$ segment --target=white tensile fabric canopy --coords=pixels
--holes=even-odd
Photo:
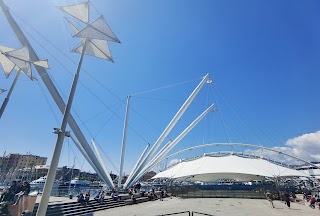
[[[214,157],[210,156],[206,156],[190,161],[182,162],[166,170],[159,173],[153,177],[153,179],[157,178],[186,179],[197,181],[212,181],[216,179],[226,178],[235,179],[242,181],[247,181],[263,179],[265,177],[273,178],[274,177],[293,177],[298,176],[311,177],[304,173],[297,170],[292,169],[277,165],[268,161],[264,159],[249,158],[245,158],[233,155],[228,156]]]
[[[103,40],[93,39],[88,39],[87,42],[86,51],[85,49],[85,54],[93,56],[104,59],[106,60],[113,61],[112,58],[108,45],[107,41]],[[80,38],[82,42],[80,45],[72,50],[73,52],[82,53],[83,48],[86,40],[85,38]],[[67,19],[66,19],[68,23],[75,33],[77,33],[80,31]]]
[[[108,41],[92,39],[94,40],[88,40],[85,52],[85,54],[97,57],[103,59],[111,61],[113,61],[112,58],[107,42]],[[82,44],[72,50],[74,52],[79,53],[81,54],[83,50],[84,44]]]
[[[31,78],[32,78],[31,64],[30,60],[30,56],[28,48],[25,45],[24,47],[3,53],[9,59],[18,67],[28,76]]]
[[[48,60],[31,61],[28,47],[25,46],[19,49],[14,49],[2,46],[0,46],[0,51],[3,53],[0,57],[0,63],[2,66],[4,70],[6,77],[7,75],[7,78],[14,68],[18,71],[21,71],[27,75],[30,79],[35,79],[32,75],[32,69],[31,64],[45,68],[49,69]]]
[[[89,25],[88,25],[82,30],[75,34],[75,37],[82,38],[86,38],[103,40],[112,41],[119,43],[120,43],[120,41],[115,35],[112,31],[103,17],[103,15],[96,20],[94,21]]]
[[[89,6],[88,2],[83,2],[83,3],[72,5],[66,6],[62,6],[58,7],[58,8],[74,17],[79,20],[85,23],[88,23],[89,19]]]
[[[80,30],[70,21],[66,19],[68,23],[74,32],[76,37],[80,38],[82,43],[71,51],[78,53],[82,53],[85,42],[86,44],[85,54],[96,57],[113,62],[113,60],[108,45],[108,41],[111,41],[120,43],[120,41],[115,35],[109,27],[105,20],[104,21],[103,15],[96,20],[90,24],[87,25],[84,29]]]
[[[14,63],[10,60],[4,55],[1,53],[12,51],[15,49],[3,46],[0,45],[0,65],[2,66],[6,77],[8,78],[10,74],[15,67],[15,63]]]

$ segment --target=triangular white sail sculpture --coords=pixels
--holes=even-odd
[[[89,6],[88,2],[83,2],[83,3],[72,5],[66,6],[62,6],[58,7],[58,8],[72,16],[77,19],[85,23],[88,23],[89,21]]]
[[[79,29],[70,21],[66,18],[65,19],[68,23],[71,28],[74,32],[75,34],[79,32]],[[83,44],[86,40],[86,38],[80,38],[80,39],[82,42]]]
[[[4,52],[3,53],[4,56],[9,60],[16,66],[15,68],[22,71],[23,72],[32,80],[35,78],[32,75],[32,69],[31,64],[33,64],[48,69],[49,67],[47,60],[33,61],[32,62],[30,58],[29,49],[25,46],[19,49],[14,49],[10,51]]]
[[[8,52],[13,50],[15,49],[3,46],[0,45],[0,64],[3,68],[6,78],[8,78],[10,74],[13,70],[15,68],[15,64],[4,55],[1,53],[6,52]]]
[[[113,61],[107,42],[108,41],[100,40],[89,40],[91,39],[87,40],[87,46],[85,52],[85,54],[103,59],[114,62]],[[81,45],[73,49],[72,51],[78,53],[82,53],[83,48],[84,44],[81,44]]]
[[[90,24],[86,26],[83,30],[79,31],[78,33],[74,35],[74,37],[85,38],[97,39],[111,41],[115,42],[120,43],[120,41],[115,35],[110,28],[106,22],[103,16],[100,16],[99,18]]]
[[[87,2],[76,5],[57,7],[60,9],[79,20],[87,24],[81,31],[70,21],[66,19],[68,23],[74,32],[75,33],[74,37],[78,37],[83,42],[71,51],[78,53],[82,53],[84,46],[86,42],[86,49],[84,50],[84,54],[96,57],[113,62],[113,60],[109,49],[108,42],[109,41],[120,43],[120,41],[112,31],[105,20],[103,16],[101,16],[90,24],[89,23],[89,6]],[[84,15],[82,16],[79,12],[80,10]]]
[[[32,79],[32,75],[30,59],[29,51],[28,51],[27,47],[23,47],[23,48],[18,49],[7,52],[4,53],[5,56],[21,69],[26,75]]]
[[[80,74],[81,68],[85,54],[87,54],[108,60],[112,60],[109,49],[107,45],[107,41],[94,41],[100,38],[98,38],[87,36],[84,37],[80,36],[81,41],[82,39],[82,44],[76,48],[75,47],[75,52],[80,52],[81,54],[77,69],[74,77],[69,95],[65,109],[63,114],[63,118],[59,129],[50,167],[48,171],[47,178],[43,191],[43,192],[36,216],[45,215],[47,208],[55,177],[58,164],[64,140],[69,117],[71,116],[71,109],[76,89]],[[84,153],[89,156],[94,168],[110,189],[114,188],[114,184],[110,175],[108,171],[101,163],[93,153],[90,147],[85,144],[81,147],[83,147]],[[75,5],[58,7],[60,9],[74,17],[82,21],[87,24],[84,29],[92,25],[88,24],[89,18],[89,8],[88,3],[83,3]],[[105,25],[101,28],[96,24],[94,30],[99,31],[105,33]],[[81,32],[69,21],[68,22],[72,29],[77,33]],[[113,33],[109,37],[113,39],[114,35]],[[41,65],[45,65],[42,62]],[[88,30],[84,31],[87,32]]]
[[[48,61],[46,60],[39,60],[41,61],[37,61],[33,62],[33,64],[44,68],[49,69]]]
[[[18,71],[5,99],[0,108],[0,118],[1,118],[9,101],[10,97],[19,77],[21,73],[22,72],[26,74],[31,80],[35,79],[32,75],[32,65],[30,64],[34,64],[35,66],[39,66],[43,68],[49,68],[47,60],[31,61],[30,57],[30,53],[28,47],[25,46],[19,49],[15,49],[3,46],[0,46],[0,63],[3,68],[6,77],[8,78],[11,73],[14,69]],[[3,93],[2,89],[0,89],[0,93]]]
[[[107,41],[103,40],[93,39],[89,39],[88,37],[87,42],[87,48],[86,46],[85,54],[97,57],[103,59],[108,60],[113,62],[113,61],[109,48]],[[82,44],[72,50],[74,52],[78,53],[82,53],[83,47],[86,40],[86,38],[80,38],[82,42]],[[66,19],[68,23],[76,35],[79,31],[68,19]]]

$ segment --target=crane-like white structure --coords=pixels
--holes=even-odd
[[[157,140],[150,150],[143,159],[139,163],[137,162],[135,166],[135,169],[132,170],[129,176],[124,185],[124,188],[130,187],[133,184],[138,181],[150,166],[152,162],[150,162],[157,150],[167,136],[184,113],[190,105],[203,86],[209,81],[210,81],[210,78],[209,74],[208,74],[203,77],[201,81],[198,85],[190,95],[167,126]],[[169,144],[165,147],[165,148],[169,148]]]

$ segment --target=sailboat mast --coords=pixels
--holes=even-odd
[[[129,115],[129,111],[130,101],[131,95],[128,95],[127,98],[126,112],[125,116],[124,127],[123,131],[122,144],[120,160],[120,171],[118,181],[118,187],[120,190],[121,186],[121,182],[123,177],[123,167],[125,152],[126,147],[127,133],[128,119]]]
[[[0,178],[0,183],[4,183],[5,175],[5,173],[6,167],[4,163],[5,163],[5,159],[6,151],[4,151],[4,153],[1,159],[1,171],[0,175],[1,173]]]

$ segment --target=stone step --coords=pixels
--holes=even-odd
[[[84,213],[90,213],[101,210],[105,210],[105,209],[118,207],[125,206],[125,202],[123,201],[114,201],[110,199],[105,199],[105,203],[100,203],[94,200],[90,200],[88,204],[87,205],[76,202],[63,203],[48,205],[46,216],[57,215],[80,215]],[[36,215],[36,212],[38,208],[38,204],[36,204],[34,209],[33,211],[33,215]]]
[[[104,203],[100,203],[94,200],[90,200],[88,204],[87,205],[76,202],[59,203],[55,204],[49,204],[47,209],[46,216],[77,216],[81,215],[83,216],[88,215],[93,212],[104,210],[112,208],[121,207],[127,205],[133,204],[133,202],[131,198],[130,199],[131,196],[124,194],[126,195],[121,195],[121,200],[117,201],[115,201],[110,198],[105,198]],[[136,203],[140,203],[149,201],[148,197],[144,196],[142,198],[140,194],[135,194],[136,199]],[[36,203],[33,211],[33,215],[36,215],[37,210],[39,205],[40,204]]]

